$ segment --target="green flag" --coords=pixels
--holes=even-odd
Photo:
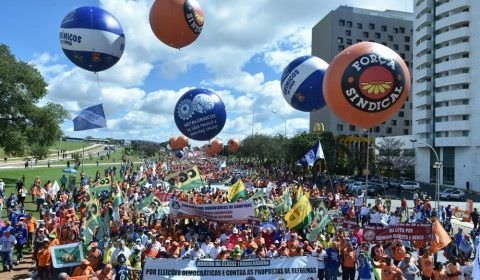
[[[299,199],[289,212],[285,215],[284,219],[287,223],[288,227],[295,230],[300,230],[310,225],[313,221],[314,213],[310,203],[308,197],[304,195],[304,196],[300,197]]]
[[[237,183],[236,181],[233,185],[232,184],[228,190],[227,198],[229,202],[234,202],[241,198],[243,198],[247,197],[248,193],[242,180],[238,178]]]

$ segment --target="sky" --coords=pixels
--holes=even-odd
[[[203,11],[205,20],[202,32],[196,41],[181,50],[171,48],[157,39],[151,30],[148,17],[153,0],[2,0],[0,11],[0,44],[6,44],[17,58],[30,63],[40,71],[48,85],[47,95],[40,103],[52,102],[62,104],[70,113],[72,119],[85,107],[103,103],[107,120],[107,128],[74,132],[72,120],[68,119],[61,126],[65,135],[73,137],[83,137],[87,136],[133,140],[137,139],[161,142],[180,134],[173,119],[173,110],[178,99],[188,90],[199,87],[211,89],[218,94],[225,104],[227,115],[226,127],[216,136],[226,142],[231,138],[243,139],[253,132],[272,135],[283,134],[286,123],[288,138],[302,131],[308,131],[309,114],[293,109],[281,95],[280,80],[283,70],[294,58],[311,54],[311,28],[330,12],[341,5],[378,10],[388,9],[413,12],[413,0],[352,0],[348,1],[316,0],[197,0]],[[112,13],[120,22],[125,33],[126,47],[120,61],[110,69],[95,74],[77,67],[63,54],[58,37],[61,22],[69,12],[81,6],[98,6]]]

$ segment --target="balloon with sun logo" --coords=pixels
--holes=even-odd
[[[323,88],[325,99],[328,106],[337,116],[350,124],[366,129],[382,123],[394,115],[404,104],[409,94],[411,81],[408,68],[403,60],[396,52],[381,44],[370,42],[361,42],[347,48],[334,57],[325,74]]]
[[[177,102],[174,112],[174,119],[178,129],[187,137],[199,141],[205,141],[214,138],[224,127],[226,120],[226,111],[224,103],[216,93],[207,89],[199,88],[195,88],[184,93]]]
[[[61,23],[59,37],[62,49],[66,56],[76,65],[88,71],[97,72],[105,70],[111,67],[117,63],[123,54],[125,46],[125,36],[120,22],[109,12],[97,7],[91,6],[85,6],[76,9],[67,14]]]
[[[314,56],[302,56],[290,62],[283,72],[281,79],[281,87],[284,99],[293,107],[298,110],[306,112],[310,112],[318,110],[325,106],[325,101],[323,95],[323,80],[324,74],[328,66],[326,62],[319,58]]]

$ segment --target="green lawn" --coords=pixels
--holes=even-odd
[[[56,153],[58,147],[59,148],[63,150],[70,151],[75,150],[82,149],[82,147],[87,147],[93,145],[92,143],[84,142],[75,142],[57,141],[50,147],[49,148],[49,153]],[[0,147],[0,158],[4,159],[5,155],[3,148]]]

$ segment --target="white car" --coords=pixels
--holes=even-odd
[[[405,181],[399,185],[404,190],[411,190],[416,191],[420,189],[420,186],[418,182],[412,181]]]
[[[446,189],[439,193],[440,200],[441,199],[450,199],[450,195],[454,190],[455,192],[455,189],[449,188],[450,189]]]
[[[465,192],[461,190],[455,190],[451,192],[449,196],[449,199],[458,200],[465,200]]]

